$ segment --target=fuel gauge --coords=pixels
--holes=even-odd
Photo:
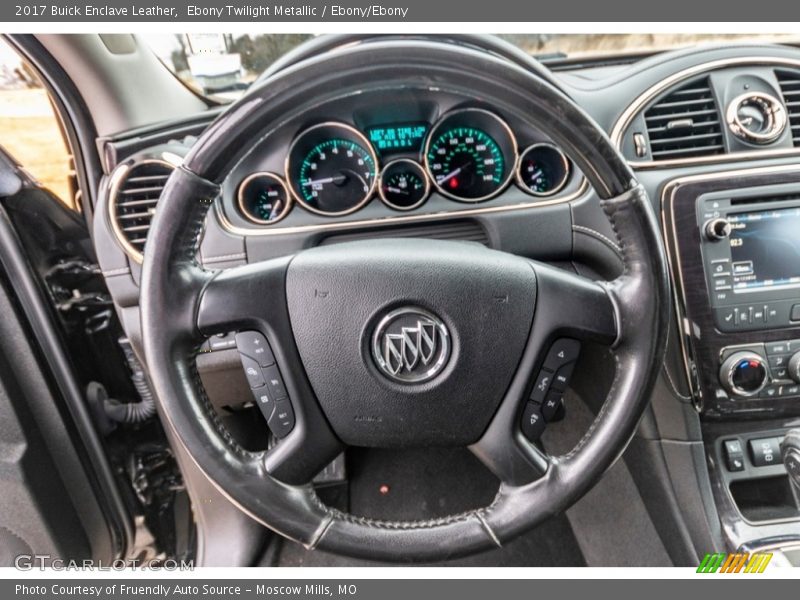
[[[430,182],[425,171],[419,163],[413,160],[402,158],[388,163],[381,172],[378,186],[379,194],[384,203],[395,210],[406,211],[411,210],[419,206],[427,199],[430,189]]]
[[[517,182],[526,192],[538,196],[550,196],[561,190],[567,182],[570,170],[570,165],[565,155],[558,148],[548,143],[537,143],[527,148],[521,155],[517,171]]]
[[[283,219],[290,211],[292,204],[292,199],[282,179],[277,175],[267,172],[259,172],[249,176],[240,184],[238,194],[239,208],[242,214],[251,222],[262,225],[271,225]]]

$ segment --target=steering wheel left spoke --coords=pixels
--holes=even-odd
[[[286,302],[285,280],[290,256],[243,266],[219,272],[206,282],[199,294],[196,319],[197,329],[206,337],[219,333],[237,332],[236,339],[246,377],[253,393],[253,401],[262,413],[266,424],[280,441],[265,454],[264,462],[267,472],[278,480],[292,484],[306,484],[344,449],[320,409],[302,366],[292,334]]]

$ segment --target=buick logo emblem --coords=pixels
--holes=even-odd
[[[406,307],[395,310],[388,314],[378,323],[372,338],[372,351],[374,360],[383,374],[394,380],[411,383],[417,383],[429,380],[441,371],[446,364],[450,353],[450,337],[447,328],[439,318],[426,310],[414,307]]]

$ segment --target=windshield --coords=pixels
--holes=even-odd
[[[202,94],[224,101],[235,100],[268,67],[281,56],[313,36],[306,34],[260,34],[147,34],[141,35],[162,62],[185,83]],[[546,61],[554,61],[566,59],[598,58],[614,55],[649,53],[702,44],[759,42],[764,43],[800,43],[800,35],[789,34],[514,34],[499,35],[530,54]]]

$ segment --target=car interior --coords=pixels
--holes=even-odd
[[[72,560],[180,562],[200,566],[697,566],[709,552],[771,552],[775,564],[800,566],[800,45],[741,41],[592,56],[533,55],[507,39],[485,35],[322,35],[305,38],[243,86],[211,78],[198,90],[177,77],[138,34],[6,35],[5,39],[46,88],[69,151],[74,208],[61,201],[4,148],[0,157],[0,566],[24,554]]]

